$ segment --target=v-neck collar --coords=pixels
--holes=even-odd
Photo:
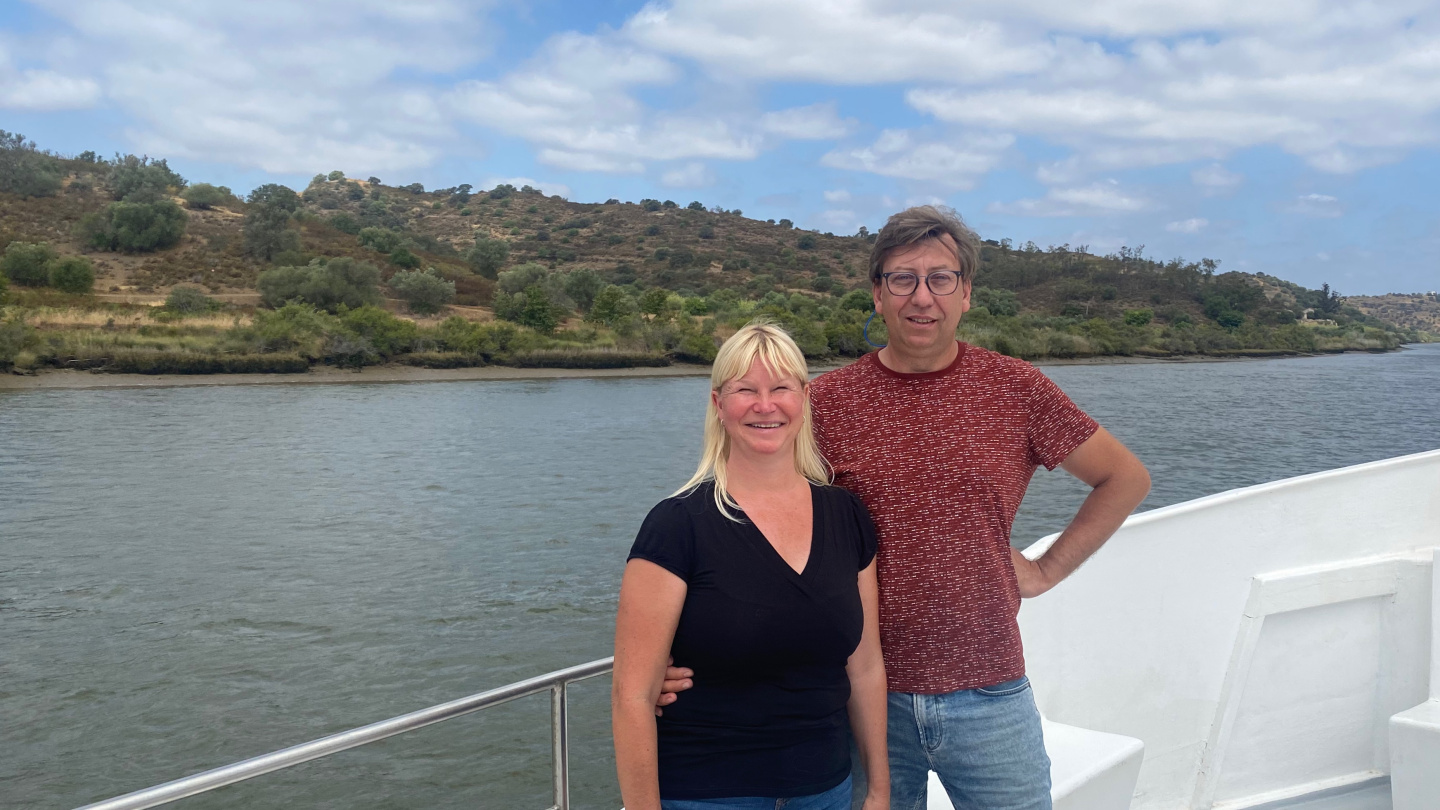
[[[741,508],[740,511],[751,536],[760,544],[773,560],[791,577],[797,580],[802,579],[806,573],[815,569],[822,545],[818,540],[820,533],[820,516],[819,499],[816,485],[812,482],[807,481],[812,513],[812,522],[809,551],[803,568],[798,571],[792,567],[778,551],[769,539]]]

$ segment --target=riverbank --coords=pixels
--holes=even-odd
[[[395,364],[366,367],[356,370],[317,365],[307,372],[291,374],[120,374],[68,369],[42,370],[27,374],[0,374],[0,391],[84,389],[116,389],[251,385],[297,385],[360,384],[579,378],[627,378],[709,376],[709,365],[677,363],[666,366],[601,369],[529,368],[490,366],[444,369],[425,368]],[[1308,354],[1281,354],[1145,356],[1105,356],[1078,358],[1054,358],[1032,361],[1035,366],[1084,366],[1150,364],[1226,363],[1265,359],[1316,357],[1342,353],[1361,354],[1378,352],[1357,351]],[[813,365],[812,370],[818,374],[847,364]]]

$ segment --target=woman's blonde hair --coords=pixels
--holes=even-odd
[[[802,353],[790,335],[779,326],[761,319],[747,324],[724,342],[718,352],[712,367],[711,390],[717,393],[724,384],[746,374],[757,358],[775,374],[793,377],[808,386],[808,368]],[[731,520],[740,521],[731,510],[740,508],[727,489],[727,464],[730,448],[729,436],[721,422],[713,395],[708,401],[701,458],[695,474],[673,496],[687,495],[706,481],[714,481],[714,500],[721,514]],[[810,402],[806,395],[802,411],[802,425],[794,446],[795,470],[813,483],[824,485],[830,483],[832,473],[820,453],[813,434]]]

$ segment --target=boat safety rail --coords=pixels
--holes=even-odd
[[[572,683],[610,673],[613,667],[613,658],[605,658],[509,684],[501,687],[318,739],[148,788],[85,806],[78,810],[144,810],[398,735],[525,697],[549,691],[551,697],[551,728],[553,787],[553,804],[550,810],[569,810],[569,771],[568,686]]]

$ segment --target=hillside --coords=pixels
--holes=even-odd
[[[1440,335],[1440,292],[1409,294],[1390,294],[1382,296],[1350,296],[1345,301],[1367,315],[1402,328]]]
[[[561,340],[598,341],[610,350],[669,357],[708,355],[715,331],[763,311],[787,324],[814,356],[866,351],[858,332],[868,302],[868,260],[873,234],[845,236],[796,229],[786,220],[764,222],[692,201],[578,203],[511,185],[478,192],[467,185],[435,190],[344,177],[340,171],[317,176],[299,193],[269,184],[240,199],[223,188],[187,182],[161,162],[133,156],[62,158],[0,132],[0,250],[33,249],[57,258],[80,257],[94,269],[93,297],[63,302],[79,307],[144,298],[157,301],[178,286],[196,287],[250,316],[261,274],[278,267],[298,267],[296,279],[337,258],[376,268],[387,295],[401,295],[397,272],[430,269],[454,290],[443,313],[481,322],[497,316],[553,336],[532,344],[532,349]],[[1116,354],[1270,353],[1389,348],[1435,330],[1434,319],[1394,320],[1409,309],[1355,306],[1328,289],[1313,291],[1271,276],[1218,272],[1217,261],[1155,261],[1136,248],[1096,257],[1084,247],[1015,245],[1008,239],[986,239],[965,338],[1022,357]],[[9,295],[22,308],[63,303],[17,283]],[[590,309],[613,287],[604,317]],[[398,299],[383,302],[393,314],[406,311]]]

